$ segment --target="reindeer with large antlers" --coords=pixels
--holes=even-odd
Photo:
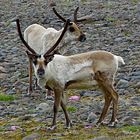
[[[35,52],[36,52],[41,55],[42,54],[44,54],[50,47],[54,45],[54,41],[55,43],[61,34],[63,30],[63,28],[58,31],[56,29],[52,28],[47,28],[47,29],[40,25],[36,24],[33,24],[31,25],[25,29],[24,33],[24,37],[25,41],[29,44],[31,48],[35,50]],[[59,45],[59,53],[64,54],[64,50],[63,46],[66,46],[63,44],[65,44],[71,40],[73,40],[77,39],[77,41],[79,41],[84,42],[86,39],[85,35],[79,28],[77,24],[77,22],[84,21],[82,20],[78,20],[77,17],[77,12],[79,8],[78,6],[74,12],[74,17],[73,21],[70,21],[68,29],[65,34],[65,35],[62,40],[60,44]],[[29,86],[28,93],[31,94],[32,92],[32,60],[29,56]],[[53,9],[54,13],[65,23],[67,20],[59,14],[57,12],[54,7]]]
[[[36,78],[37,76],[39,86],[43,88],[49,88],[53,90],[55,95],[54,102],[54,109],[53,107],[54,114],[52,124],[50,128],[51,130],[55,128],[56,128],[56,119],[59,107],[60,106],[62,107],[66,120],[66,126],[69,127],[71,126],[71,122],[68,115],[66,108],[66,105],[64,101],[64,90],[67,89],[89,89],[94,87],[97,86],[103,91],[104,95],[105,103],[101,114],[99,119],[97,123],[97,125],[99,125],[103,122],[106,115],[109,107],[112,101],[113,108],[112,111],[112,115],[111,119],[109,123],[110,126],[114,126],[117,122],[116,118],[118,105],[118,95],[113,86],[115,75],[117,71],[119,62],[120,63],[125,64],[123,58],[106,51],[100,51],[102,50],[88,52],[69,56],[56,55],[50,53],[54,50],[56,46],[51,48],[51,51],[47,51],[44,55],[39,56],[32,51],[31,48],[26,42],[23,38],[21,34],[19,34],[21,39],[24,44],[28,49],[28,53],[29,57],[33,57],[34,67]],[[17,23],[18,27],[18,31],[21,32],[18,24]]]

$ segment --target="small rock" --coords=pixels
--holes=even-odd
[[[55,2],[51,2],[50,1],[49,6],[52,7],[56,6],[56,3]]]
[[[97,115],[95,113],[91,112],[88,116],[87,120],[90,124],[91,123],[95,121],[96,121]]]
[[[80,91],[80,94],[79,92],[80,96],[84,96],[85,92],[86,91]]]
[[[0,79],[5,79],[8,75],[9,74],[0,73]]]
[[[128,101],[121,98],[119,100],[119,105],[125,107],[129,104]]]
[[[117,39],[116,37],[114,41],[116,42],[120,42],[124,39],[122,37],[118,37]]]
[[[122,79],[120,79],[117,85],[117,87],[122,88],[127,88],[129,84],[130,83],[126,80]]]
[[[135,85],[135,87],[140,88],[140,82],[136,82],[138,83]]]
[[[97,137],[90,140],[110,140],[112,139],[108,136],[101,136]]]
[[[57,138],[49,138],[51,139],[47,139],[50,140],[60,140]]]
[[[31,134],[27,136],[26,136],[21,140],[39,140],[40,139],[40,135],[38,133],[34,133],[32,134]]]
[[[125,117],[121,120],[121,123],[124,125],[140,125],[140,121],[139,121],[135,119],[133,119],[133,116],[127,116]]]
[[[130,76],[139,76],[140,75],[140,71],[137,71],[130,73]]]
[[[50,105],[46,103],[40,103],[36,109],[37,110],[42,112],[46,112],[50,110]]]
[[[0,66],[0,72],[5,73],[6,73],[6,71],[4,67],[2,66]]]
[[[0,110],[3,110],[4,108],[4,107],[0,105]]]
[[[140,96],[135,96],[130,98],[131,101],[139,103],[140,101]]]

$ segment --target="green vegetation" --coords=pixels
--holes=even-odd
[[[136,4],[140,1],[138,0],[132,0],[130,1],[134,4]]]
[[[108,16],[110,15],[106,16],[105,20],[106,18],[106,21],[112,22],[115,22],[117,20],[112,16]]]
[[[140,126],[123,126],[119,128],[110,128],[103,126],[101,126],[98,128],[94,126],[91,127],[93,128],[85,128],[83,124],[76,123],[72,128],[68,129],[64,129],[64,122],[57,122],[57,129],[52,131],[49,131],[47,130],[46,121],[39,122],[32,119],[33,120],[30,120],[22,122],[17,121],[19,128],[13,131],[5,130],[7,129],[3,130],[0,131],[1,139],[3,139],[7,140],[12,139],[21,140],[24,136],[29,135],[33,133],[37,133],[40,134],[40,139],[38,140],[54,139],[56,138],[62,140],[89,140],[95,138],[95,137],[106,136],[112,139],[117,140],[139,140],[140,138],[140,134],[139,136],[140,130]],[[6,125],[6,124],[5,120],[4,122],[1,122],[1,125]],[[8,123],[10,123],[10,119],[9,121]]]
[[[67,109],[69,112],[73,112],[77,110],[76,107],[72,106],[67,106]]]
[[[125,130],[131,132],[135,132],[140,131],[140,125],[135,125],[137,126],[127,126],[123,128]]]
[[[8,95],[3,93],[0,93],[0,101],[10,101],[15,99],[16,98],[12,95]]]

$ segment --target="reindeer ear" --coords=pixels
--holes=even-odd
[[[57,49],[53,51],[55,52],[52,54],[60,54],[59,50]]]
[[[55,55],[51,55],[47,58],[48,62],[49,62],[53,60],[54,56]]]
[[[31,53],[28,51],[26,51],[26,53],[28,56],[28,57],[32,59],[36,57],[36,55]]]
[[[28,51],[26,51],[26,55],[27,54],[29,58],[32,58],[32,54]]]
[[[47,57],[46,56],[44,63],[45,61],[45,65],[46,65],[51,61],[53,60],[54,56],[55,55],[51,55]]]

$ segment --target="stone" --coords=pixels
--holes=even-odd
[[[122,79],[121,78],[117,84],[117,87],[122,88],[127,88],[129,86],[129,82],[126,80]]]
[[[6,73],[6,69],[2,66],[0,66],[0,72],[5,73]]]
[[[4,79],[9,76],[7,75],[9,74],[2,73],[0,73],[0,79]]]
[[[0,105],[0,110],[3,110],[4,108],[4,107]]]
[[[133,125],[139,125],[140,111],[139,112],[140,102],[140,53],[139,25],[140,21],[140,2],[128,2],[127,0],[121,1],[95,1],[89,0],[66,1],[50,0],[57,4],[58,12],[66,18],[70,18],[73,19],[73,13],[76,5],[81,5],[77,15],[80,18],[92,14],[92,18],[89,22],[83,23],[78,23],[79,26],[88,39],[84,42],[79,42],[76,40],[68,43],[64,48],[66,55],[81,53],[96,50],[105,50],[111,52],[116,55],[122,56],[126,64],[119,67],[115,77],[115,88],[119,95],[118,113],[117,117],[120,125],[123,126],[128,124]],[[49,101],[45,99],[45,94],[41,89],[35,90],[33,84],[33,92],[38,93],[35,95],[26,97],[22,95],[27,94],[27,90],[29,86],[28,73],[28,58],[25,52],[24,46],[19,37],[16,30],[16,25],[14,21],[17,18],[15,14],[18,13],[18,18],[21,19],[21,25],[22,33],[24,32],[25,28],[32,24],[37,23],[44,26],[45,28],[52,27],[56,28],[58,30],[62,28],[64,23],[53,13],[52,8],[48,6],[48,1],[44,0],[37,1],[21,0],[8,1],[1,0],[2,9],[0,15],[1,15],[0,28],[0,35],[1,39],[0,44],[0,93],[12,94],[16,93],[14,96],[17,103],[13,106],[11,101],[0,101],[0,115],[4,120],[4,125],[2,124],[4,128],[3,134],[10,135],[9,131],[6,132],[8,125],[14,123],[23,124],[22,120],[26,122],[33,120],[36,121],[41,122],[43,126],[50,125],[53,115],[53,102]],[[79,122],[83,124],[94,121],[96,115],[98,120],[103,108],[104,96],[100,90],[94,89],[92,90],[80,90],[80,100],[75,102],[68,102],[69,105],[76,107],[76,111],[69,111],[69,116],[76,126]],[[64,122],[64,115],[61,108],[57,116],[58,125],[62,125],[58,129],[64,125],[59,122]],[[105,118],[108,122],[111,119],[112,103]],[[95,136],[97,139],[103,139],[107,134],[100,133],[100,137],[93,134],[92,140]],[[46,136],[50,136],[51,134],[45,130],[40,133]],[[59,135],[47,138],[54,139],[58,139]],[[29,127],[29,131],[32,135],[33,131]],[[42,103],[46,103],[48,105],[39,105]],[[79,90],[74,90],[74,92],[79,93]],[[35,75],[33,73],[33,79],[35,79]],[[120,136],[116,130],[118,138]],[[117,9],[116,13],[113,9]]]
[[[88,115],[87,121],[90,123],[95,122],[97,118],[97,115],[92,112]]]
[[[34,133],[32,134],[31,134],[27,136],[26,136],[21,140],[39,140],[40,139],[40,135],[38,133]]]
[[[46,103],[40,103],[36,108],[36,110],[42,112],[46,112],[50,110],[50,105]]]
[[[108,136],[99,136],[97,137],[96,137],[92,139],[89,140],[114,140],[112,139]]]

